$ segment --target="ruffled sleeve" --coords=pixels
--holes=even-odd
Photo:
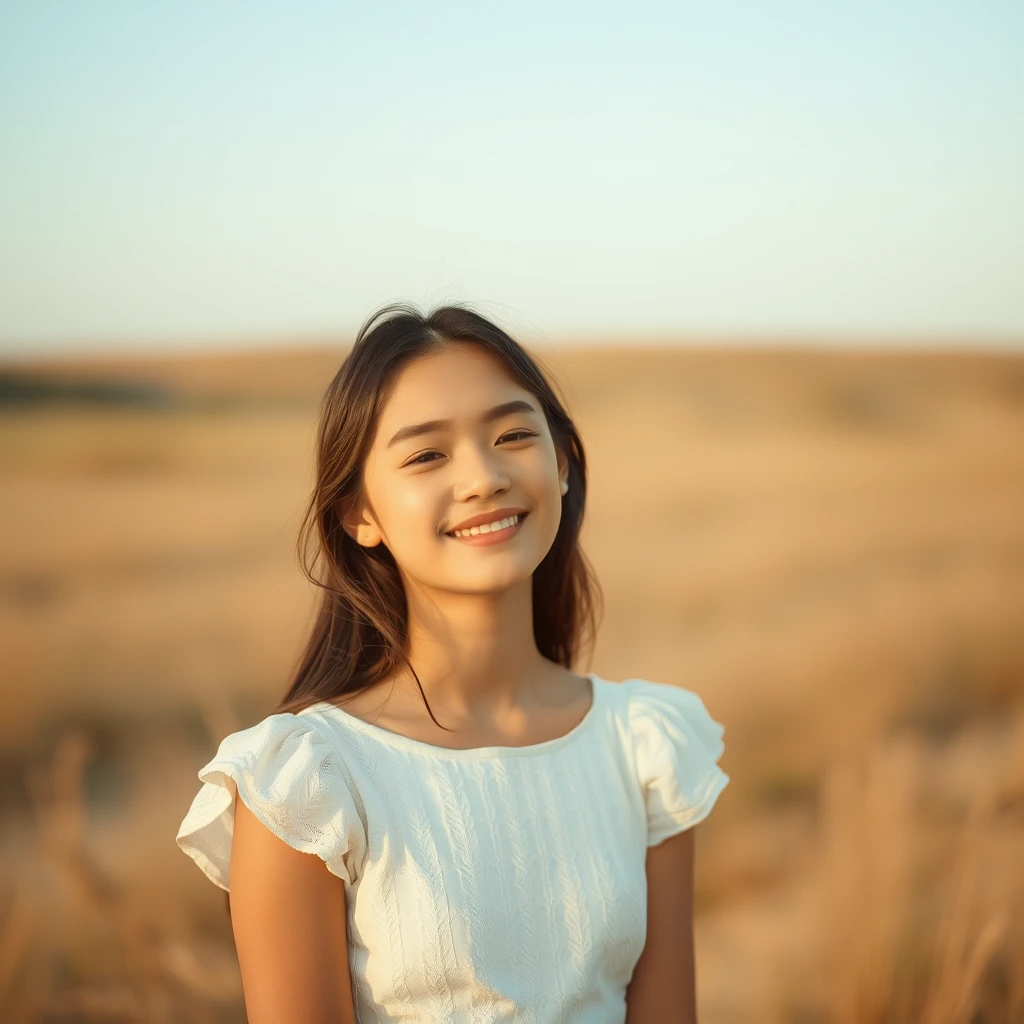
[[[636,679],[631,681],[629,715],[637,769],[646,807],[649,847],[700,822],[709,814],[720,793],[731,780],[716,764],[724,750],[724,727],[711,718],[701,698],[694,692],[669,684]]]
[[[279,712],[246,729],[229,734],[221,741],[216,756],[197,773],[203,783],[181,825],[176,838],[178,846],[195,861],[208,878],[223,889],[229,890],[229,865],[234,822],[235,793],[266,827],[296,850],[318,855],[333,874],[350,886],[359,875],[366,850],[365,813],[351,777],[335,745],[304,716]]]

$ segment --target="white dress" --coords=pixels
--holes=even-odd
[[[593,702],[583,721],[562,737],[523,747],[494,746],[454,750],[410,739],[322,702],[296,714],[278,713],[222,739],[216,756],[197,773],[203,783],[178,831],[177,843],[219,887],[228,890],[234,791],[269,829],[295,849],[318,855],[346,887],[350,970],[359,1024],[394,1021],[619,1024],[625,1020],[625,990],[646,940],[646,849],[706,818],[730,778],[718,766],[724,731],[693,691],[641,679],[612,682],[591,674]]]

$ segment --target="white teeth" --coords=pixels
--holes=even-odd
[[[454,536],[475,536],[483,533],[496,532],[500,530],[517,524],[521,517],[517,514],[489,524],[484,524],[463,530],[451,531]]]

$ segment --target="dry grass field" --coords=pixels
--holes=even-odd
[[[539,351],[578,422],[592,466],[584,544],[604,587],[605,613],[590,669],[611,680],[637,675],[694,688],[726,728],[723,766],[733,781],[698,834],[697,951],[701,1024],[992,1024],[1024,1021],[1024,361],[1020,356],[634,348]],[[297,566],[293,539],[310,478],[316,403],[344,353],[336,349],[8,366],[0,394],[0,634],[3,656],[0,767],[0,1018],[6,1021],[244,1022],[225,898],[178,849],[173,838],[221,735],[262,718],[282,693],[312,610],[312,595]]]

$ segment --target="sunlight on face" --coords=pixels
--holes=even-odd
[[[552,546],[561,518],[560,480],[565,477],[565,462],[557,453],[538,398],[519,385],[499,358],[470,343],[453,343],[440,352],[414,360],[400,374],[384,408],[365,467],[364,480],[368,504],[356,538],[363,544],[385,543],[406,577],[430,588],[467,593],[486,593],[527,581]],[[500,543],[468,544],[445,533],[466,518],[504,508],[525,508],[529,513],[517,530]],[[506,410],[488,422],[487,411],[511,402],[528,403],[531,409]],[[450,419],[450,426],[429,422]]]

